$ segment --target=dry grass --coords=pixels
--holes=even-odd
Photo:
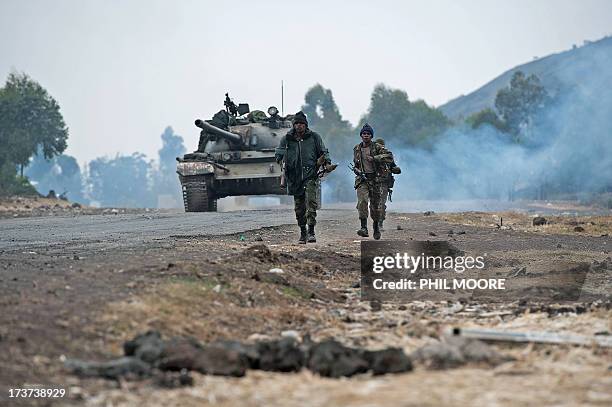
[[[527,232],[557,234],[579,234],[598,237],[607,234],[612,234],[612,216],[545,216],[547,224],[539,226],[533,226],[533,218],[537,215],[532,215],[516,212],[500,212],[496,213],[480,212],[467,212],[463,213],[452,213],[439,215],[441,219],[450,223],[470,226],[498,228],[498,226],[506,227],[516,230]],[[577,231],[576,227],[584,229],[584,231]]]
[[[204,342],[220,339],[234,339],[243,340],[253,333],[277,335],[282,331],[309,324],[318,325],[324,316],[311,308],[307,311],[303,304],[305,300],[295,289],[241,279],[235,279],[228,283],[219,283],[212,279],[181,278],[159,284],[138,295],[122,301],[109,304],[100,318],[101,322],[108,327],[106,331],[109,336],[112,353],[121,353],[121,343],[139,333],[155,328],[167,336],[193,336]]]

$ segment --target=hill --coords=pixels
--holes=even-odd
[[[575,47],[570,50],[547,56],[515,67],[505,72],[472,93],[460,96],[439,107],[445,115],[452,119],[464,118],[487,107],[493,107],[496,94],[499,89],[508,85],[514,72],[521,70],[527,75],[534,74],[538,76],[548,91],[554,93],[561,91],[568,86],[577,85],[582,77],[610,59],[612,52],[612,37],[606,37],[600,40],[592,42],[588,41],[581,47]]]

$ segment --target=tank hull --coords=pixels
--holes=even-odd
[[[286,190],[280,187],[281,166],[275,162],[274,157],[270,152],[264,153],[256,151],[238,151],[230,152],[233,159],[226,162],[217,162],[210,160],[204,160],[183,161],[178,163],[177,170],[182,187],[184,204],[186,212],[197,212],[216,211],[216,200],[223,197],[249,195],[286,195]]]

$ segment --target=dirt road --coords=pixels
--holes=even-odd
[[[123,382],[77,378],[64,369],[63,359],[107,360],[120,355],[123,341],[149,329],[157,329],[165,336],[192,336],[203,342],[219,339],[252,340],[263,337],[275,338],[288,331],[318,339],[333,337],[348,345],[376,349],[386,346],[402,347],[408,354],[424,344],[438,342],[443,328],[454,325],[606,335],[611,331],[610,290],[612,268],[609,218],[556,218],[552,225],[533,228],[527,215],[508,215],[503,228],[495,225],[498,214],[390,214],[383,237],[390,240],[446,240],[465,253],[488,253],[491,273],[512,273],[526,266],[528,272],[572,263],[588,263],[597,276],[591,298],[561,308],[532,302],[505,301],[499,304],[442,302],[374,305],[359,300],[359,241],[354,210],[324,210],[319,213],[318,243],[298,246],[293,214],[289,209],[197,214],[151,212],[0,220],[0,404],[173,405],[522,405],[609,405],[612,401],[609,349],[560,345],[497,345],[497,349],[513,356],[515,360],[495,367],[472,364],[446,370],[433,370],[417,365],[414,372],[398,375],[379,376],[362,375],[346,380],[320,378],[307,371],[291,374],[251,371],[243,379],[194,374],[194,387],[166,390],[147,381]],[[67,396],[59,400],[8,399],[8,389],[37,385],[66,388]],[[271,267],[283,269],[283,280],[266,278]],[[584,232],[573,232],[579,222]]]

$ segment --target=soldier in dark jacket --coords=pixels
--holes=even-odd
[[[294,205],[297,222],[300,228],[299,243],[316,242],[315,232],[316,218],[316,211],[318,207],[318,193],[320,180],[317,175],[316,163],[318,158],[323,154],[326,163],[330,163],[329,154],[320,135],[309,129],[307,119],[304,113],[300,111],[294,116],[293,127],[281,140],[275,155],[277,162],[285,161],[285,174],[288,195],[294,195]]]
[[[354,153],[353,162],[356,170],[355,187],[357,194],[357,207],[360,219],[361,227],[357,232],[358,236],[369,237],[367,226],[368,210],[368,202],[369,204],[369,210],[373,223],[373,236],[376,240],[381,239],[379,225],[381,184],[382,178],[385,174],[385,163],[393,161],[393,155],[382,145],[372,142],[374,131],[372,127],[366,123],[362,128],[360,132],[362,142],[354,147]]]

